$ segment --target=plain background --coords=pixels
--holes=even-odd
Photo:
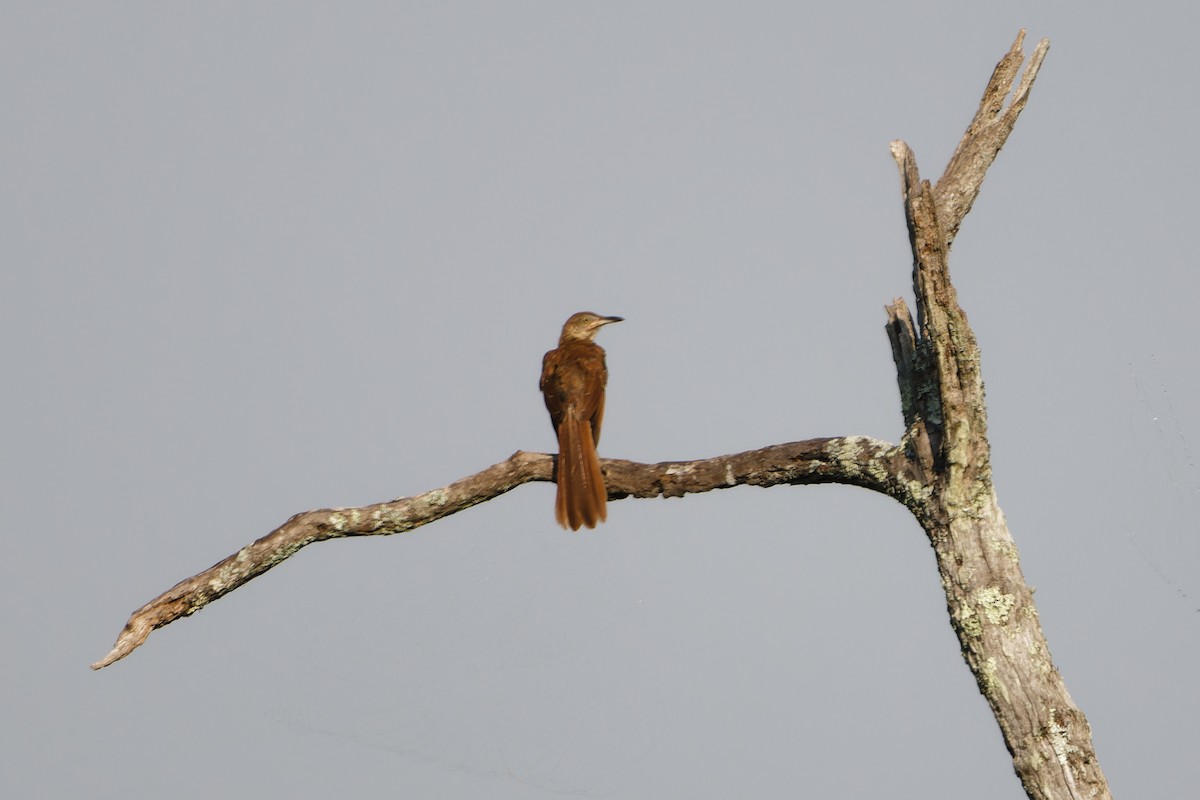
[[[997,486],[1058,666],[1093,727],[1097,751],[1117,797],[1188,797],[1196,790],[1199,637],[1200,373],[1196,363],[1196,8],[1181,3],[558,3],[6,3],[0,13],[3,433],[2,690],[0,785],[4,797],[776,797],[1021,798],[996,725],[960,657],[927,541],[899,504],[851,487],[741,488],[678,500],[618,501],[601,530],[569,535],[553,525],[553,485],[534,484],[409,535],[317,545],[200,613],[157,632],[127,660],[93,674],[131,610],[305,509],[370,503],[435,488],[523,450],[554,450],[536,376],[564,318],[581,308],[628,318],[603,332],[611,373],[602,455],[647,461],[703,457],[816,436],[864,434],[895,441],[902,425],[882,306],[910,289],[910,260],[890,140],[904,138],[929,179],[939,176],[997,62],[1021,26],[1053,43],[1028,107],[954,244],[952,274],[982,347]]]

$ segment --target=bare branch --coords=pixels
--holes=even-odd
[[[1020,83],[1013,93],[1013,84],[1024,58],[1022,48],[1025,32],[1022,28],[1008,52],[997,65],[982,97],[979,108],[956,149],[935,189],[938,213],[946,238],[945,243],[948,248],[956,236],[963,218],[970,211],[988,169],[1004,145],[1028,99],[1030,91],[1049,48],[1049,39],[1041,39],[1021,78]],[[1011,91],[1012,98],[1007,110],[1003,106]]]
[[[917,338],[911,315],[903,298],[896,298],[893,302],[885,307],[888,317],[887,331],[897,372],[897,378],[900,395],[902,413],[906,429],[914,424],[921,415],[917,405],[916,386],[918,378],[917,351]]]
[[[133,613],[109,654],[91,666],[98,670],[125,657],[144,642],[152,631],[192,614],[286,560],[309,544],[341,537],[401,534],[491,499],[527,482],[552,480],[553,456],[519,451],[507,460],[445,487],[410,497],[358,508],[319,509],[295,515],[278,528],[207,569],[179,583]],[[768,486],[787,484],[847,483],[882,492],[908,504],[920,502],[909,493],[911,474],[905,454],[893,444],[859,436],[807,440],[703,460],[649,464],[610,459],[602,460],[609,498],[675,497],[741,485]]]
[[[931,428],[929,433],[938,463],[962,465],[980,474],[990,474],[982,380],[979,371],[979,353],[973,332],[961,308],[949,275],[948,250],[933,191],[928,181],[920,179],[915,157],[906,143],[895,140],[890,147],[900,171],[906,214],[914,263],[913,278],[917,307],[918,327],[915,351],[922,368],[913,375],[916,381],[909,390],[914,399],[921,398],[927,400],[921,408],[914,409]],[[973,430],[981,435],[975,438],[969,435]]]
[[[491,499],[531,480],[550,480],[552,460],[549,456],[519,451],[507,460],[442,488],[411,497],[359,508],[322,509],[297,514],[275,530],[200,573],[179,583],[133,613],[109,654],[91,666],[98,670],[123,658],[143,643],[152,631],[185,616],[189,616],[287,559],[309,544],[335,538],[402,533]]]
[[[979,109],[936,188],[921,179],[912,150],[903,142],[892,142],[892,153],[899,167],[914,264],[913,279],[918,323],[915,329],[902,300],[888,306],[888,326],[908,431],[903,440],[930,493],[929,516],[915,512],[933,545],[953,627],[959,639],[962,652],[994,714],[1028,797],[1038,800],[1111,797],[1095,754],[1087,721],[1071,699],[1051,658],[1030,589],[1021,572],[1017,550],[997,501],[992,480],[986,413],[978,344],[949,277],[949,247],[990,166],[1014,126],[1049,46],[1042,40],[1006,112],[1003,105],[1023,61],[1023,31],[993,72]],[[927,435],[934,466],[928,470],[922,443]]]

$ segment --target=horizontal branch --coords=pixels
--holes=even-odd
[[[363,507],[314,510],[297,514],[278,528],[207,569],[180,582],[132,614],[109,654],[91,666],[98,670],[125,657],[144,642],[152,631],[196,612],[294,555],[308,544],[337,538],[404,533],[503,494],[524,483],[553,480],[554,456],[519,451],[506,460],[442,488],[409,497]],[[867,437],[855,436],[807,440],[702,460],[648,464],[612,459],[602,460],[610,500],[628,497],[674,497],[741,485],[768,486],[787,484],[845,483],[883,492],[907,504],[915,502],[910,490],[912,473],[908,458],[897,446]]]

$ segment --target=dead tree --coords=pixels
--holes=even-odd
[[[1017,548],[1009,532],[993,486],[979,348],[949,278],[947,254],[990,166],[1022,112],[1049,45],[1043,40],[1024,69],[1023,30],[992,73],[978,110],[936,185],[920,178],[914,155],[902,140],[890,147],[899,168],[914,264],[913,279],[917,310],[916,323],[902,298],[887,305],[887,330],[896,367],[905,431],[898,445],[861,436],[814,439],[696,461],[646,464],[613,459],[603,460],[609,499],[671,497],[747,484],[759,486],[846,483],[884,493],[898,500],[916,517],[933,546],[950,617],[965,660],[995,716],[1028,797],[1038,800],[1111,797],[1093,749],[1089,725],[1071,698],[1051,658],[1031,592],[1020,571]],[[272,532],[197,575],[184,580],[133,613],[112,650],[92,668],[103,668],[130,654],[155,629],[192,614],[277,565],[310,543],[345,537],[402,533],[491,499],[530,481],[552,481],[554,459],[551,455],[519,451],[505,461],[440,489],[366,507],[316,510],[298,514]]]

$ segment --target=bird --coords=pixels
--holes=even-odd
[[[599,440],[604,411],[607,370],[604,350],[593,341],[600,327],[622,321],[622,317],[601,315],[587,311],[574,314],[564,323],[557,348],[545,353],[539,386],[557,436],[559,450],[555,480],[557,485],[555,512],[557,522],[564,528],[577,530],[582,526],[592,528],[606,519],[607,494],[596,448]]]

